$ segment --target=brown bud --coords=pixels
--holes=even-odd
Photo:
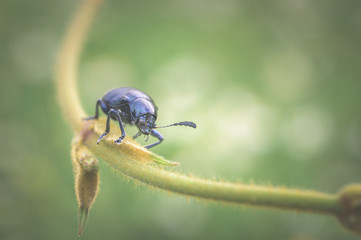
[[[99,170],[98,161],[94,155],[86,146],[82,145],[78,142],[74,142],[72,146],[72,157],[75,179],[75,190],[79,208],[79,225],[78,234],[81,235],[87,221],[89,209],[90,209],[97,195],[99,187]]]

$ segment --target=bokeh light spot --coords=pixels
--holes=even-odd
[[[263,78],[269,92],[276,98],[283,100],[292,101],[296,100],[305,95],[311,86],[312,76],[312,70],[308,58],[298,51],[290,48],[286,48],[271,53],[265,57],[264,63]]]
[[[333,122],[330,116],[325,112],[318,108],[314,107],[301,107],[296,109],[292,115],[283,124],[283,131],[282,131],[284,143],[291,153],[298,158],[307,159],[306,155],[307,156],[311,156],[316,154],[324,150],[327,144],[331,139],[333,132]]]

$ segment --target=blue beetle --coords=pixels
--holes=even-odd
[[[95,115],[92,117],[85,118],[84,120],[98,119],[99,115],[99,106],[107,116],[106,128],[104,133],[96,140],[98,145],[101,139],[109,133],[110,129],[110,117],[114,120],[118,120],[120,129],[122,135],[114,143],[120,144],[126,135],[124,130],[123,123],[137,126],[139,130],[133,138],[135,138],[143,134],[148,136],[147,141],[149,137],[149,134],[158,139],[158,142],[145,146],[148,149],[161,143],[165,138],[154,128],[161,128],[173,126],[187,126],[196,128],[196,123],[185,121],[164,126],[156,126],[157,112],[157,108],[151,97],[145,93],[137,89],[129,87],[122,87],[113,89],[105,93],[103,97],[97,100],[96,104]]]

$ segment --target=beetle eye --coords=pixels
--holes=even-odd
[[[154,116],[150,115],[149,115],[147,119],[147,122],[146,123],[149,128],[154,128],[155,126],[155,122],[154,124],[155,120]]]
[[[138,125],[145,125],[146,121],[144,117],[145,116],[140,116],[142,117],[139,117],[138,121]]]

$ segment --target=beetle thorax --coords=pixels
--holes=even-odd
[[[134,122],[137,122],[140,116],[150,114],[155,116],[156,119],[157,115],[156,108],[153,102],[148,99],[140,98],[138,98],[129,103],[130,111],[131,116]]]

